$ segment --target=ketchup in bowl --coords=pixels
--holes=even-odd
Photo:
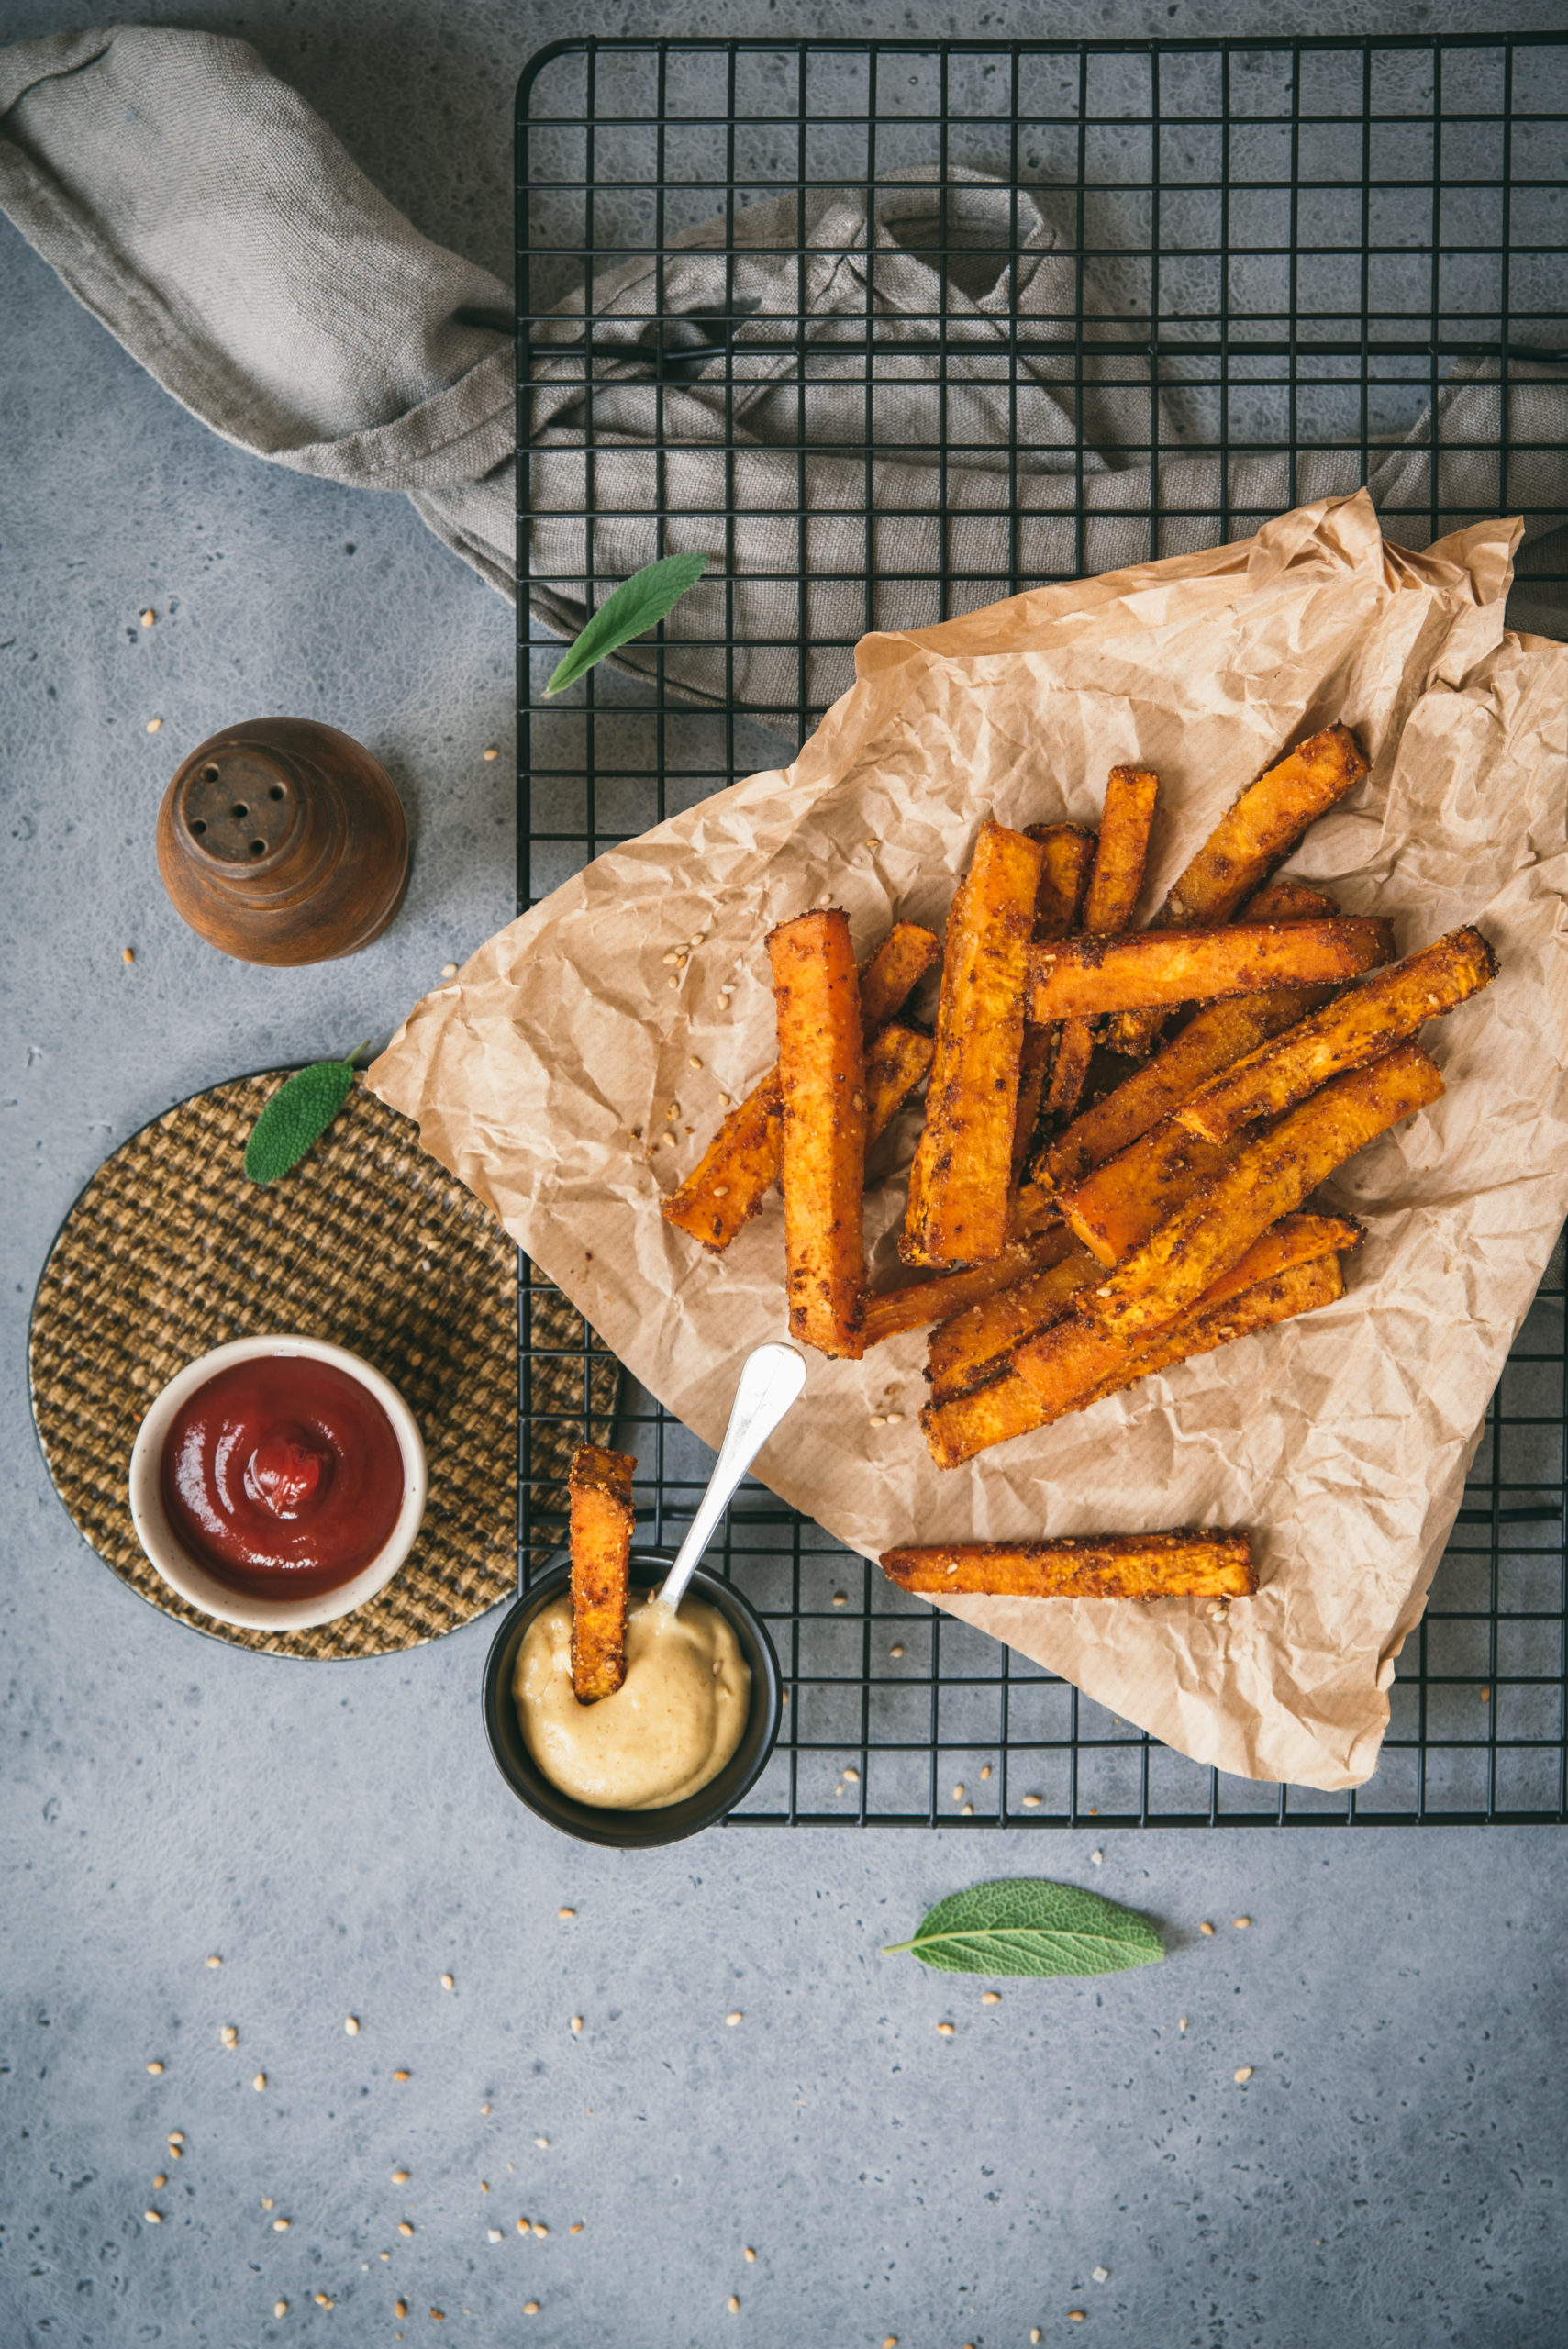
[[[237,1594],[272,1599],[306,1598],[331,1591],[351,1581],[385,1547],[398,1520],[405,1494],[405,1467],[398,1438],[386,1410],[362,1383],[332,1364],[303,1356],[273,1355],[246,1360],[219,1372],[190,1396],[172,1420],[160,1456],[161,1491],[170,1530],[183,1549],[217,1580]]]

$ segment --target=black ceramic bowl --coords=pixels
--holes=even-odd
[[[484,1700],[486,1731],[496,1765],[513,1793],[540,1818],[565,1833],[588,1842],[625,1848],[651,1848],[685,1838],[720,1821],[755,1785],[772,1753],[782,1718],[782,1683],[776,1654],[762,1620],[735,1586],[698,1569],[691,1579],[690,1591],[726,1616],[751,1673],[751,1708],[745,1731],[732,1757],[713,1780],[684,1801],[656,1809],[622,1810],[586,1805],[562,1793],[542,1774],[528,1751],[511,1691],[517,1656],[525,1632],[538,1612],[569,1587],[570,1567],[564,1564],[542,1576],[506,1613],[492,1643],[485,1669]],[[630,1559],[634,1591],[658,1587],[674,1553],[637,1550]]]

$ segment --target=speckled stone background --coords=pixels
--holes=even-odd
[[[1080,2340],[1129,2349],[1559,2348],[1567,2321],[1564,1845],[1551,1831],[1162,1833],[1026,1838],[728,1831],[640,1858],[567,1846],[518,1809],[487,1761],[477,1705],[484,1623],[405,1657],[310,1667],[207,1644],[147,1609],[80,1543],[47,1483],[24,1399],[25,1313],[51,1232],[101,1155],[169,1101],[233,1074],[384,1037],[410,1001],[512,912],[511,616],[391,496],[352,495],[248,461],[177,410],[0,224],[0,758],[5,767],[4,1135],[3,1710],[5,1882],[0,1902],[0,2344],[123,2344],[440,2340],[595,2345],[955,2349]],[[819,0],[657,0],[597,13],[552,0],[263,0],[169,17],[247,36],[322,109],[371,174],[432,235],[508,269],[512,89],[531,50],[573,29],[1066,32],[1496,28],[1561,22],[1550,0],[1418,5],[1107,0],[1092,8],[910,0],[846,13]],[[417,832],[408,906],[389,935],[348,964],[270,973],[221,961],[181,927],[157,885],[152,818],[173,765],[218,723],[274,709],[323,717],[365,740],[395,775]],[[1100,1984],[1006,1985],[1001,2004],[878,1950],[975,1875],[1032,1870],[1102,1887],[1162,1921],[1168,1963]],[[150,12],[2,0],[0,39]]]

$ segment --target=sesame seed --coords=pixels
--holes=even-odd
[[[410,2072],[406,2069],[395,2069],[391,2076],[395,2083],[406,2083],[411,2077]]]
[[[441,967],[440,975],[445,979],[451,979],[457,975],[459,967],[456,963],[448,961]]]
[[[216,1969],[220,1968],[223,1963],[223,1958],[216,1954],[208,1956],[205,1962],[207,1969]]]
[[[1042,1798],[1037,1794],[1025,1794],[1022,1798],[1022,1807],[1031,1809],[1039,1808]]]
[[[450,1991],[456,1987],[452,1974],[447,1973],[440,1976],[440,1985],[444,1990]]]
[[[1042,2338],[1040,2328],[1035,2327],[1030,2330],[1029,2340],[1031,2344],[1039,2344]]]
[[[523,2304],[523,2313],[528,2316],[533,2316],[539,2313],[540,2304],[536,2300],[530,2300]]]
[[[868,850],[876,851],[882,844],[880,840],[875,838],[868,838],[863,844]]]
[[[397,2224],[397,2232],[405,2238],[411,2238],[415,2231],[413,2225],[406,2221],[400,2221]]]
[[[860,1775],[857,1768],[846,1766],[843,1772],[843,1778],[851,1783],[858,1783]]]
[[[290,2231],[291,2222],[287,2217],[279,2217],[272,2221],[272,2231],[282,2232]]]
[[[1103,1865],[1104,1854],[1100,1851],[1095,1851],[1090,1854],[1091,1864],[1097,1866]]]
[[[902,1643],[895,1643],[889,1650],[890,1658],[896,1659],[902,1658],[905,1653],[905,1649]]]
[[[549,2149],[550,2140],[546,2136],[535,2136],[534,2143],[539,2149]]]
[[[146,731],[150,735],[155,734],[161,730],[163,721],[161,716],[150,718],[146,723]]]
[[[429,2310],[429,2319],[434,2321],[445,2321],[444,2312],[438,2308],[432,2307]]]
[[[517,2231],[523,2235],[529,2233],[530,2222],[527,2217],[519,2217],[517,2221]]]
[[[955,1575],[959,1570],[958,1561],[953,1560],[944,1565],[944,1574],[951,1575]]]
[[[841,1607],[847,1604],[847,1594],[840,1592],[833,1594],[831,1602],[834,1607]]]
[[[688,944],[694,949],[699,947],[706,941],[706,933],[698,933],[691,938]]]
[[[1234,1921],[1234,1927],[1238,1930],[1249,1929],[1252,1921],[1250,1916],[1237,1916]]]
[[[1095,2267],[1091,2272],[1093,2280],[1099,2282],[1108,2280],[1109,2271],[1102,2265]]]
[[[677,955],[674,950],[669,950],[661,958],[662,963],[667,966],[674,966],[677,961]]]
[[[898,2349],[897,2336],[890,2334],[885,2336],[883,2344],[883,2349]]]
[[[221,2043],[228,2049],[235,2049],[239,2043],[239,2032],[237,2027],[231,2024],[221,2027],[220,2033]]]
[[[673,990],[678,990],[679,982],[677,976],[672,975],[667,983],[669,988]]]
[[[356,2016],[350,2015],[345,2019],[344,2029],[347,2035],[354,2036],[359,2034],[361,2027],[359,2020]]]
[[[701,1059],[696,1056],[689,1056],[688,1063],[689,1068],[695,1071],[700,1071],[703,1065]]]
[[[145,629],[150,629],[155,623],[157,616],[154,609],[149,607],[141,612],[139,616],[141,626]]]
[[[939,2034],[950,2038],[954,2034],[954,2025],[950,2021],[943,2021],[937,2023],[936,2028]]]
[[[406,2168],[401,2168],[391,2173],[392,2183],[400,2186],[409,2182],[410,2173]]]
[[[488,2116],[491,2111],[491,2106],[489,2102],[485,2102],[481,2105],[480,2110],[482,2116]]]
[[[966,1790],[964,1785],[961,1783],[953,1787],[951,1792],[951,1799],[956,1802],[961,1802],[964,1798]]]
[[[133,948],[127,946],[122,951],[122,961],[126,965],[133,964],[135,961],[135,952]]]
[[[962,1807],[961,1816],[974,1817],[974,1805],[966,1802]]]
[[[871,1414],[868,1423],[873,1426],[882,1426],[885,1424],[885,1414]]]
[[[322,2308],[329,2310],[335,2306],[335,2302],[331,2297],[318,2290],[313,2296],[317,2305]]]
[[[1244,2085],[1253,2076],[1253,2067],[1250,2065],[1242,2065],[1235,2070],[1233,2074],[1233,2079],[1236,2084]]]
[[[502,2230],[492,2228],[486,2231],[487,2241],[497,2244],[504,2240]]]
[[[162,2221],[162,2213],[153,2209],[148,2209],[144,2213],[144,2219],[148,2224],[161,2224]]]
[[[1181,2033],[1185,2033],[1189,2027],[1189,2018],[1183,2016],[1178,2019],[1178,2029]]]
[[[580,2034],[584,2026],[584,2018],[579,2015],[573,2015],[570,2021],[570,2030],[574,2036]]]
[[[730,1105],[731,1097],[727,1092],[721,1091],[718,1096],[721,1105],[728,1108]]]
[[[576,1914],[575,1909],[563,1907],[558,1909],[558,1918],[567,1920],[574,1918]]]
[[[734,2010],[726,2015],[725,2021],[727,2027],[737,2027],[743,2021],[743,2010]]]
[[[288,2313],[289,2304],[286,2300],[281,2299],[274,2303],[273,2311],[274,2317],[280,2319],[284,2317]]]
[[[740,2307],[740,2302],[738,2296],[731,2294],[728,2299],[727,2306],[729,2313],[739,2313]]]
[[[263,2092],[267,2086],[267,2076],[264,2072],[259,2072],[253,2076],[252,2087],[258,2092]]]
[[[168,2140],[171,2148],[183,2148],[185,2141],[183,2132],[175,2131],[170,2133]]]
[[[749,2264],[755,2264],[757,2256],[755,2249],[750,2246],[745,2246],[742,2251],[745,2261]]]
[[[979,1776],[982,1781],[988,1781],[992,1775],[992,1766],[988,1764],[982,1766]]]
[[[1080,2310],[1070,2310],[1067,2313],[1068,2321],[1075,2322],[1082,2322],[1085,2321],[1085,2312]]]
[[[1213,1937],[1215,1929],[1211,1922],[1206,1920],[1199,1923],[1198,1931],[1204,1937]]]
[[[395,2302],[394,2314],[399,2319],[406,2319],[408,2313],[408,2308],[406,2300],[400,2299]]]
[[[156,2076],[163,2074],[164,2066],[161,2061],[154,2060],[147,2063],[145,2068],[148,2074]]]
[[[264,2211],[272,2210],[274,2206],[273,2197],[262,2198],[261,2206]]]
[[[1489,1687],[1483,1687],[1480,1692],[1480,1701],[1484,1704],[1488,1702],[1491,1691]]]
[[[494,762],[499,758],[500,753],[497,746],[491,745],[484,748],[482,753],[483,760],[487,763]]]
[[[730,1186],[726,1185],[714,1186],[713,1196],[717,1197],[728,1197]]]
[[[895,1425],[902,1422],[906,1415],[901,1411],[890,1411],[885,1414],[885,1423],[891,1425]]]
[[[1001,1994],[989,1990],[982,1994],[982,2004],[993,2006],[1001,2003]]]

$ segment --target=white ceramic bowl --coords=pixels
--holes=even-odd
[[[427,1498],[427,1463],[420,1430],[400,1394],[384,1375],[350,1351],[313,1338],[283,1335],[241,1339],[214,1350],[187,1365],[161,1391],[145,1416],[133,1446],[129,1469],[129,1502],[135,1531],[152,1566],[179,1597],[220,1621],[255,1631],[291,1631],[316,1627],[340,1618],[377,1595],[403,1564],[418,1531]],[[222,1371],[240,1363],[265,1357],[302,1357],[329,1364],[359,1382],[380,1404],[393,1424],[401,1451],[405,1478],[403,1504],[387,1544],[350,1581],[328,1592],[292,1600],[272,1600],[239,1594],[216,1579],[180,1543],[169,1525],[161,1493],[161,1464],[164,1442],[177,1412],[195,1391]]]

